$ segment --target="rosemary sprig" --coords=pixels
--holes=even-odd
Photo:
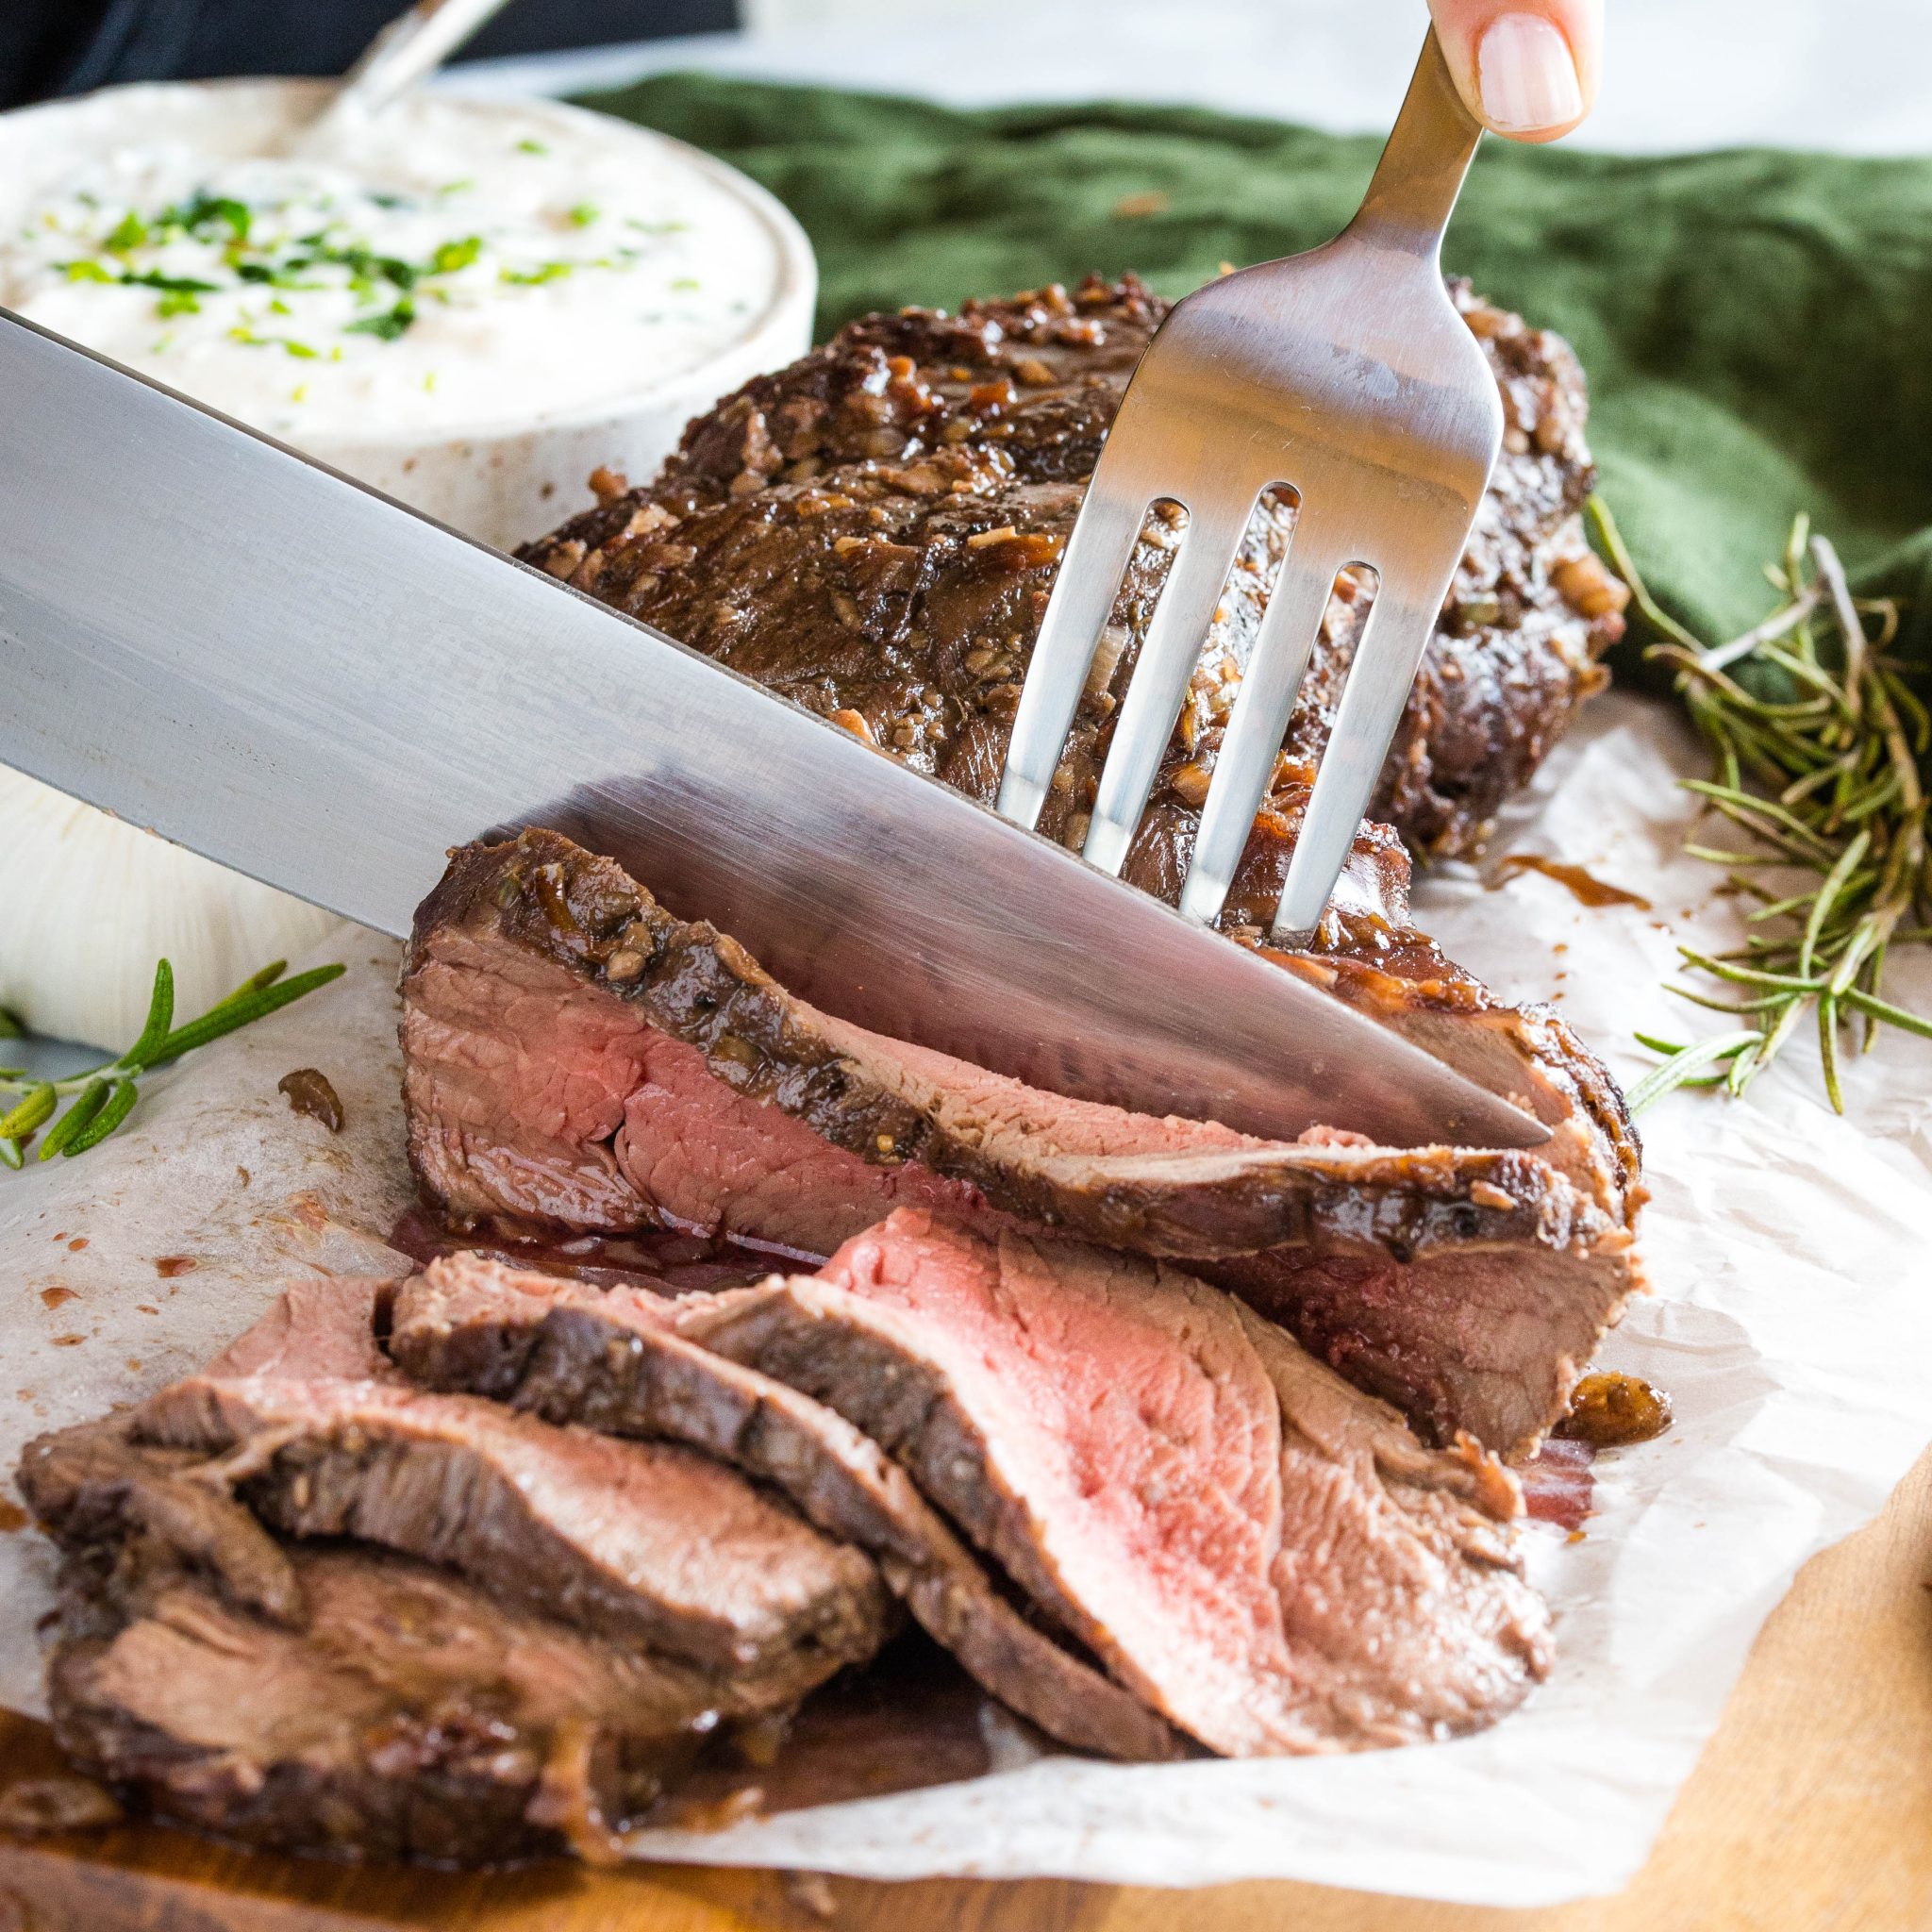
[[[1676,689],[1714,757],[1713,775],[1684,786],[1743,834],[1755,849],[1735,851],[1687,841],[1686,854],[1726,867],[1729,888],[1757,903],[1743,947],[1718,957],[1680,947],[1685,966],[1745,995],[1724,999],[1682,986],[1670,991],[1749,1024],[1691,1044],[1637,1036],[1664,1059],[1628,1095],[1633,1112],[1679,1085],[1722,1086],[1736,1096],[1776,1058],[1807,1012],[1815,1013],[1825,1093],[1841,1113],[1840,1031],[1861,1022],[1860,1051],[1870,1051],[1881,1024],[1932,1036],[1932,1023],[1882,998],[1881,982],[1890,949],[1932,939],[1932,867],[1924,763],[1932,741],[1932,715],[1907,681],[1913,669],[1888,653],[1900,626],[1895,600],[1854,598],[1834,547],[1800,515],[1770,579],[1786,600],[1777,611],[1736,639],[1709,647],[1658,607],[1644,585],[1602,498],[1591,497],[1588,509],[1603,548],[1630,587],[1636,614],[1657,638],[1645,657],[1674,667]],[[1795,875],[1784,891],[1756,876],[1766,870]]]
[[[58,1080],[39,1079],[20,1069],[0,1069],[0,1094],[20,1096],[0,1117],[0,1164],[17,1170],[24,1165],[26,1149],[42,1127],[53,1122],[37,1150],[40,1160],[78,1156],[100,1144],[126,1120],[139,1097],[138,1077],[289,1005],[345,972],[343,964],[326,965],[283,979],[287,961],[276,961],[255,974],[196,1019],[177,1028],[174,1024],[175,983],[171,964],[165,958],[158,962],[147,1016],[134,1043],[115,1058]]]

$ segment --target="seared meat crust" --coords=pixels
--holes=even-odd
[[[992,796],[1030,651],[1078,503],[1128,375],[1166,306],[1130,277],[966,305],[956,317],[917,309],[862,318],[799,362],[750,384],[692,423],[659,479],[636,490],[606,475],[599,505],[525,549],[525,558],[982,799]],[[1580,702],[1605,681],[1597,658],[1621,631],[1624,592],[1588,552],[1577,511],[1591,484],[1582,374],[1567,345],[1455,285],[1456,301],[1488,353],[1505,400],[1506,446],[1371,809],[1418,850],[1454,856],[1474,848],[1502,800],[1530,775]],[[1175,891],[1222,734],[1294,519],[1288,496],[1265,500],[1251,525],[1162,768],[1127,874],[1155,891]],[[1181,513],[1156,507],[1126,573],[1041,828],[1079,843],[1117,709],[1176,544]],[[1367,582],[1349,572],[1339,581],[1285,745],[1278,784],[1305,783],[1324,745],[1369,604]]]

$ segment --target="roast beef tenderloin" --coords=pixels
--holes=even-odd
[[[526,549],[529,560],[852,729],[920,769],[985,799],[992,794],[1025,665],[1065,541],[1128,375],[1166,307],[1131,278],[966,305],[956,317],[918,309],[862,318],[796,364],[753,382],[692,423],[659,479],[635,491],[611,478],[598,506]],[[1371,808],[1418,847],[1452,854],[1474,847],[1501,801],[1529,775],[1581,700],[1603,683],[1597,657],[1621,631],[1623,590],[1594,563],[1577,516],[1591,481],[1582,374],[1566,344],[1453,286],[1457,305],[1487,351],[1504,399],[1507,441]],[[1294,515],[1284,497],[1264,499],[1241,553],[1126,872],[1157,891],[1177,882],[1225,724]],[[1124,689],[1171,560],[1179,524],[1165,506],[1151,516],[1126,575],[1042,824],[1051,835],[1078,842]],[[1304,779],[1324,746],[1367,608],[1366,584],[1352,571],[1339,581],[1285,744],[1282,783]],[[1250,875],[1238,886],[1233,918],[1251,918],[1265,884]]]
[[[1122,1247],[1188,1259],[1242,1295],[1443,1441],[1462,1428],[1499,1451],[1526,1446],[1560,1412],[1571,1384],[1636,1282],[1629,1223],[1640,1196],[1635,1145],[1613,1085],[1552,1013],[1500,1006],[1400,921],[1399,867],[1382,851],[1374,869],[1387,911],[1350,922],[1316,953],[1276,957],[1530,1106],[1554,1125],[1551,1142],[1533,1153],[1374,1147],[1319,1129],[1291,1143],[1260,1141],[1211,1124],[1154,1119],[1048,1094],[822,1014],[786,993],[726,935],[671,916],[618,867],[551,834],[529,832],[511,844],[465,848],[420,912],[403,979],[409,1154],[425,1192],[457,1218],[612,1233],[660,1224],[690,1226],[817,1259],[902,1204],[974,1217],[984,1225],[1061,1226]]]

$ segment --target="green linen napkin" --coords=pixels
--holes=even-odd
[[[1683,621],[1710,640],[1740,631],[1774,607],[1762,572],[1801,508],[1835,541],[1862,581],[1910,597],[1904,647],[1932,662],[1932,159],[1881,160],[1758,149],[1640,159],[1490,142],[1479,155],[1448,238],[1444,260],[1489,296],[1569,337],[1589,371],[1602,488],[1654,591]],[[867,308],[935,304],[1130,268],[1174,297],[1212,276],[1223,260],[1246,263],[1304,248],[1333,235],[1357,207],[1379,142],[1195,109],[1103,104],[958,111],[914,100],[675,75],[590,102],[720,155],[768,187],[798,215],[821,261],[821,332]]]

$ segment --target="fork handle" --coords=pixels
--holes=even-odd
[[[1357,239],[1431,259],[1439,255],[1441,239],[1483,129],[1462,102],[1433,25],[1428,31],[1421,58],[1361,206],[1347,232]]]

